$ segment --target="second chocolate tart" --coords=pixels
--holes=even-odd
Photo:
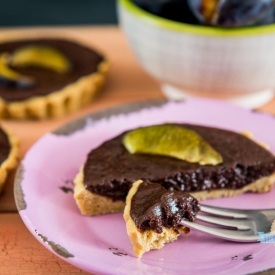
[[[57,117],[69,112],[73,111],[90,102],[100,89],[105,81],[105,77],[109,67],[109,62],[105,56],[90,48],[82,45],[76,42],[62,39],[33,39],[29,40],[11,41],[0,44],[0,55],[11,55],[19,49],[30,46],[41,47],[49,47],[58,51],[66,56],[71,65],[71,69],[65,73],[60,73],[44,68],[33,66],[20,67],[16,66],[10,66],[14,72],[30,77],[36,81],[34,85],[23,87],[10,82],[0,81],[0,117],[20,119],[31,118],[42,119],[50,117]]]

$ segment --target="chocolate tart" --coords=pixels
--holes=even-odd
[[[59,39],[33,39],[29,40],[11,41],[0,44],[0,54],[6,53],[11,54],[18,49],[31,45],[42,46],[47,46],[58,50],[66,56],[72,65],[72,70],[65,74],[60,74],[46,69],[34,67],[13,67],[12,69],[23,75],[29,76],[36,80],[36,85],[23,88],[17,85],[0,85],[0,118],[26,119],[27,118],[42,119],[61,116],[66,113],[74,111],[87,104],[95,97],[104,83],[106,74],[109,68],[109,61],[105,56],[87,47],[71,41]]]
[[[12,132],[4,130],[0,127],[0,194],[2,190],[5,182],[7,178],[9,171],[15,168],[18,162],[19,155],[18,148],[19,141],[18,140]]]
[[[169,191],[157,183],[146,182],[139,180],[133,184],[126,198],[126,204],[124,212],[124,217],[126,224],[127,233],[132,244],[133,249],[136,255],[139,257],[144,253],[152,249],[159,249],[163,247],[165,243],[173,242],[178,238],[181,233],[188,234],[190,229],[180,224],[182,219],[187,219],[193,222],[197,213],[200,209],[198,201],[187,193],[176,191]]]
[[[216,165],[201,165],[184,161],[169,157],[143,154],[129,154],[122,144],[124,133],[104,143],[89,153],[85,164],[75,179],[75,199],[82,213],[88,215],[98,215],[113,212],[123,211],[124,202],[132,183],[139,179],[159,183],[168,190],[174,190],[187,192],[200,200],[238,195],[247,192],[265,192],[270,191],[275,181],[275,157],[267,150],[252,140],[243,135],[233,132],[220,129],[188,124],[180,125],[196,132],[218,152],[222,155],[223,163]]]

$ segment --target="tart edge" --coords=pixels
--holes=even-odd
[[[200,201],[202,200],[219,198],[224,197],[231,197],[235,196],[240,195],[247,192],[261,193],[270,192],[275,182],[275,173],[274,173],[269,176],[263,177],[259,179],[254,182],[247,185],[240,189],[221,189],[208,191],[190,192],[190,194],[198,200]]]
[[[79,171],[74,180],[75,187],[74,188],[74,198],[80,211],[84,215],[95,216],[112,213],[122,212],[125,206],[125,202],[120,200],[114,201],[110,198],[93,193],[87,190],[84,185],[84,180],[83,165]]]
[[[102,62],[98,64],[97,71],[80,78],[75,82],[65,86],[63,89],[56,91],[44,96],[35,96],[27,100],[10,102],[6,101],[2,98],[0,98],[0,118],[25,119],[33,118],[42,120],[43,119],[60,117],[65,114],[72,112],[88,104],[99,92],[105,81],[106,75],[110,67],[110,61],[105,56]]]
[[[84,180],[83,165],[79,171],[74,180],[75,187],[74,188],[74,197],[77,204],[80,210],[83,215],[94,216],[105,214],[113,213],[122,212],[125,206],[125,202],[120,200],[114,201],[110,198],[97,194],[87,190],[84,185]],[[247,185],[241,189],[234,190],[226,189],[208,191],[190,192],[190,196],[191,195],[200,201],[213,198],[230,197],[236,196],[248,192],[263,193],[271,191],[272,188],[275,182],[275,173],[257,180],[254,182]]]
[[[4,130],[4,131],[8,137],[9,142],[10,144],[10,148],[11,148],[7,159],[0,165],[0,194],[2,190],[8,175],[8,172],[16,167],[18,163],[19,157],[19,148],[18,150],[19,144],[19,140],[12,132],[8,130]]]
[[[126,199],[126,205],[124,210],[124,214],[123,216],[126,223],[126,227],[128,236],[132,245],[133,250],[139,258],[146,252],[152,249],[160,249],[167,243],[175,241],[179,237],[181,233],[185,233],[185,234],[189,233],[189,228],[182,226],[177,227],[177,231],[172,228],[162,227],[162,233],[157,233],[151,229],[143,232],[139,230],[130,215],[132,198],[138,190],[139,185],[144,181],[139,180],[133,183],[132,187],[129,192]]]

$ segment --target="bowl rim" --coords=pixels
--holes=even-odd
[[[136,17],[148,24],[153,25],[157,27],[166,29],[178,32],[189,33],[197,35],[212,36],[222,37],[224,36],[228,37],[233,36],[233,37],[244,36],[254,36],[275,33],[275,24],[271,24],[262,26],[249,27],[235,28],[226,28],[213,27],[198,25],[193,25],[179,22],[163,18],[159,16],[150,13],[142,9],[136,5],[130,0],[118,0],[119,5],[125,9]]]

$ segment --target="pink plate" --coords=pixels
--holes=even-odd
[[[17,174],[15,184],[15,193],[17,206],[24,222],[32,234],[48,249],[69,263],[89,272],[99,274],[165,274],[169,275],[180,274],[245,274],[275,268],[275,248],[273,244],[263,244],[259,243],[245,244],[229,242],[192,230],[189,235],[181,236],[176,242],[166,245],[162,250],[154,250],[147,253],[140,259],[136,258],[131,248],[130,242],[127,236],[122,213],[93,217],[81,216],[73,198],[73,186],[72,182],[79,168],[85,161],[86,156],[89,151],[109,139],[128,129],[142,126],[168,122],[190,123],[224,128],[238,132],[247,131],[253,133],[254,140],[259,140],[270,146],[270,151],[275,152],[275,116],[244,109],[219,101],[200,99],[191,99],[182,102],[150,101],[122,106],[89,115],[64,126],[53,133],[48,133],[32,146],[22,162]],[[237,197],[209,200],[204,203],[211,205],[251,209],[260,208],[275,208],[275,189],[271,192],[264,194],[245,194]]]

